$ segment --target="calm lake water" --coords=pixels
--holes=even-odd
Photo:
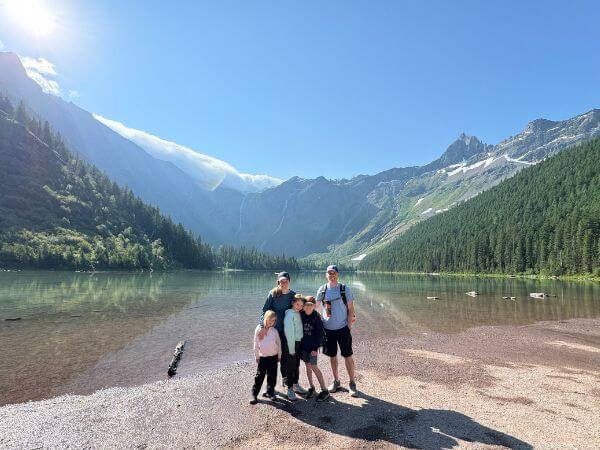
[[[178,372],[182,376],[225,366],[233,362],[252,359],[252,334],[265,298],[274,281],[273,273],[241,272],[218,273],[202,272],[184,272],[144,274],[118,273],[2,272],[0,279],[0,405],[50,397],[66,393],[87,394],[106,386],[126,386],[164,379],[173,349],[179,340],[186,340],[186,348]],[[350,274],[342,278],[355,291],[358,321],[355,328],[356,339],[369,339],[396,335],[429,332],[455,333],[477,325],[527,324],[537,321],[600,317],[600,287],[598,283],[396,275]],[[298,292],[314,294],[325,278],[321,273],[292,274],[292,288]],[[557,296],[542,300],[529,298],[529,292],[546,292]],[[481,294],[476,298],[466,297],[465,292],[474,290]],[[516,296],[516,301],[502,300],[502,296]],[[440,300],[427,300],[426,296],[438,296]],[[4,320],[19,317],[19,321]]]

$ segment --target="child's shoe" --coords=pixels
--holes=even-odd
[[[308,391],[301,386],[297,383],[295,385],[294,383],[293,389],[295,392],[302,395],[307,394]]]
[[[248,402],[252,405],[258,404],[257,403],[258,401],[257,396],[254,395],[250,398],[252,399]]]
[[[315,388],[312,386],[310,386],[307,392],[305,397],[308,399],[313,397],[315,393]]]
[[[326,389],[324,389],[318,394],[316,400],[317,402],[321,402],[325,400],[330,397],[330,394],[328,390]]]
[[[291,387],[289,387],[287,391],[287,398],[291,401],[295,401],[297,400],[297,396],[296,395]]]
[[[329,385],[328,391],[331,393],[335,393],[341,386],[341,384],[339,380],[334,380],[330,386]]]

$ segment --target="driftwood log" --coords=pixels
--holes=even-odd
[[[185,341],[180,341],[175,348],[172,359],[169,365],[168,372],[168,376],[171,377],[175,375],[177,370],[177,366],[181,358],[183,352],[184,344],[185,346]]]

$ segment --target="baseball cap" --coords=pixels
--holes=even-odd
[[[312,296],[307,296],[305,299],[305,304],[315,304],[315,298]]]
[[[289,282],[290,278],[290,274],[287,272],[283,271],[283,272],[276,273],[277,277],[278,280],[282,278],[286,278]]]
[[[339,271],[337,265],[329,265],[326,270],[326,272],[333,271],[337,272],[335,273],[339,273]]]

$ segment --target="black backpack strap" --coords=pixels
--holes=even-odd
[[[344,284],[340,284],[340,294],[344,304],[348,310],[348,304],[346,294],[345,286]]]

